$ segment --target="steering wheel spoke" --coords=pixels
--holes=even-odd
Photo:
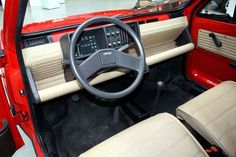
[[[102,65],[100,59],[99,54],[96,53],[92,55],[80,64],[76,66],[78,67],[77,68],[80,72],[84,79],[86,79],[86,80],[97,73],[98,71],[102,69]]]
[[[139,57],[132,56],[128,54],[121,51],[116,51],[117,59],[118,59],[117,66],[123,68],[124,68],[135,71],[139,72],[138,71],[140,67],[141,58]]]

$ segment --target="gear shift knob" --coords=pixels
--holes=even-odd
[[[153,116],[157,113],[159,100],[160,98],[160,96],[165,87],[165,83],[162,81],[157,81],[156,84],[157,85],[156,88],[156,94],[154,102],[152,107],[152,111],[151,111],[150,115]]]
[[[165,85],[166,84],[162,81],[157,81],[156,83],[159,89],[164,89]]]

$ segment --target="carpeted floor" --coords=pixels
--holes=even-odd
[[[57,152],[60,157],[75,157],[79,156],[79,154],[84,152],[95,145],[132,125],[133,121],[122,112],[119,108],[120,107],[102,106],[93,103],[89,101],[81,95],[74,95],[77,100],[73,102],[74,97],[63,101],[59,101],[49,105],[43,110],[46,123],[48,124],[52,134],[54,138],[54,142],[56,147]],[[66,111],[63,113],[57,112],[52,115],[52,111],[50,114],[49,112],[54,109],[59,110],[54,107],[63,107]],[[67,104],[66,106],[63,104]]]

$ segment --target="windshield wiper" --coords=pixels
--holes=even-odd
[[[161,3],[156,1],[155,2],[151,2],[147,5],[140,7],[137,6],[132,9],[126,11],[115,15],[111,17],[115,18],[118,18],[125,14],[133,12],[134,14],[139,11],[145,10],[150,8],[155,7],[159,4]]]

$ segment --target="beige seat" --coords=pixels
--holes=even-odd
[[[227,156],[236,157],[236,82],[226,81],[200,95],[181,106],[177,110],[177,117],[183,119],[199,133],[207,140],[212,144],[216,145],[222,149]]]
[[[200,145],[190,133],[178,120],[178,119],[171,115],[166,113],[163,113],[150,118],[139,123],[129,128],[101,143],[79,156],[82,157],[171,157],[175,156],[182,157],[203,157],[208,156],[204,150]]]

